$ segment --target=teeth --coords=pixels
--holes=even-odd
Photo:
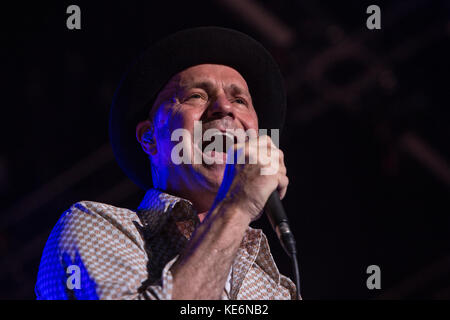
[[[235,143],[236,137],[233,135],[227,132],[226,132],[222,134],[225,138],[223,144],[224,142],[223,148],[224,146],[224,149],[228,148],[234,145]]]
[[[211,140],[212,141],[203,141],[203,146],[202,150],[205,150],[206,147],[209,146],[211,147],[209,149],[214,147],[215,151],[220,152],[225,152],[227,147],[229,147],[233,146],[236,140],[236,137],[230,133],[229,132],[225,132],[217,131],[213,136]],[[222,137],[222,143],[221,145],[217,143],[218,136]],[[219,147],[220,148],[215,148],[215,146]]]
[[[230,139],[233,140],[234,143],[235,137],[235,136],[228,132],[222,132],[222,135],[226,136],[226,139]]]

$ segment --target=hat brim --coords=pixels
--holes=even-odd
[[[174,75],[192,66],[210,63],[230,66],[239,72],[247,82],[257,115],[260,128],[271,129],[281,129],[284,122],[286,103],[286,95],[282,76],[276,63],[268,51],[258,42],[244,33],[229,29],[217,27],[200,27],[177,32],[158,42],[143,52],[137,60],[125,74],[115,94],[110,112],[109,135],[114,154],[120,166],[131,180],[144,190],[152,187],[150,163],[148,158],[137,141],[135,131],[138,123],[148,118],[151,106],[158,93]]]

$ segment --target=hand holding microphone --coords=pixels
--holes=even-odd
[[[218,193],[218,198],[232,200],[234,204],[239,206],[245,214],[247,214],[251,221],[258,219],[264,210],[266,203],[273,192],[276,190],[281,198],[285,197],[289,180],[286,175],[287,171],[284,162],[284,156],[282,151],[276,147],[269,136],[265,135],[251,138],[244,142],[234,144],[234,150],[228,150],[228,154],[235,157],[233,163],[228,163],[225,170],[223,181]]]
[[[300,292],[300,285],[296,246],[295,240],[290,228],[288,219],[280,199],[284,197],[286,193],[289,180],[286,175],[287,171],[284,162],[284,156],[282,151],[274,145],[270,137],[268,135],[251,138],[244,143],[234,145],[234,164],[227,164],[224,175],[223,181],[219,191],[218,196],[222,198],[228,197],[236,204],[238,204],[249,216],[251,221],[257,220],[264,211],[269,220],[279,239],[282,246],[292,260],[294,276],[297,288],[297,298],[301,299]]]

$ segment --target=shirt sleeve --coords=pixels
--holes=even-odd
[[[37,299],[50,300],[80,299],[84,300],[101,299],[153,299],[168,300],[172,299],[173,278],[170,269],[177,257],[168,262],[163,269],[159,284],[148,283],[148,259],[143,242],[136,228],[131,227],[124,222],[125,213],[118,208],[114,214],[105,213],[105,205],[87,202],[81,202],[75,204],[63,214],[52,231],[46,244],[41,260],[35,290]]]

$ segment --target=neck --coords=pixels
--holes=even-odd
[[[164,170],[152,170],[152,176],[154,187],[169,194],[188,200],[191,202],[194,208],[198,213],[200,221],[204,221],[203,220],[211,208],[217,195],[217,190],[201,183],[197,180],[194,181],[182,178],[174,179],[168,179],[176,175],[170,174]],[[153,165],[151,169],[155,169]]]
[[[197,215],[199,219],[200,222],[204,222],[203,221],[207,215],[208,213],[208,211],[207,211],[200,213]]]
[[[168,184],[164,185],[158,184],[154,184],[154,187],[159,190],[167,193],[190,201],[195,209],[198,213],[199,219],[201,223],[211,208],[214,202],[216,195],[217,194],[208,190],[193,190],[189,188],[175,188]]]
[[[214,202],[216,195],[215,193],[212,193],[205,190],[197,190],[185,189],[183,190],[169,190],[168,192],[174,195],[185,199],[190,201],[193,205],[193,206],[199,214],[206,213],[210,210]]]

